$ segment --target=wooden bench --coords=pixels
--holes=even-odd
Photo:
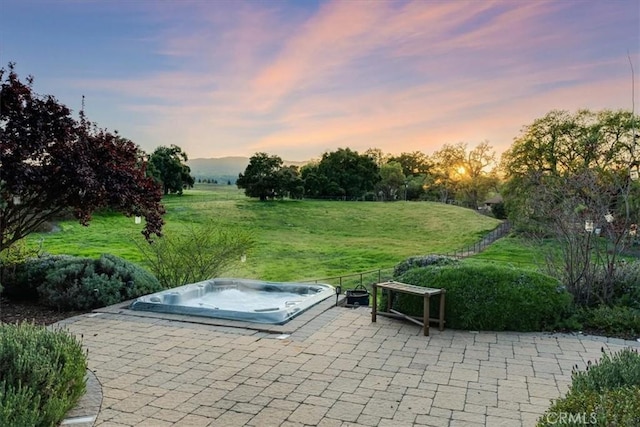
[[[446,289],[428,288],[392,281],[375,284],[373,284],[372,318],[372,322],[376,322],[376,318],[377,314],[390,317],[406,319],[423,327],[425,337],[429,335],[429,322],[438,322],[440,331],[444,330],[445,296]],[[423,296],[424,300],[423,317],[422,319],[404,314],[391,308],[394,292]],[[436,295],[440,295],[440,302],[439,318],[435,319],[429,318],[430,297]],[[386,311],[377,311],[377,289],[388,290],[388,295]]]

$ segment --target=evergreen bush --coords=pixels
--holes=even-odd
[[[44,282],[37,289],[40,300],[43,304],[62,310],[87,310],[110,305],[146,294],[162,290],[160,283],[149,273],[139,267],[113,255],[104,254],[98,260],[87,258],[70,258],[58,260],[48,268]]]
[[[123,285],[121,289],[121,295],[124,300],[130,299],[160,291],[163,289],[161,285],[154,275],[145,269],[123,259],[111,254],[103,254],[96,262],[96,270],[107,275],[118,278]]]
[[[399,278],[400,282],[426,287],[446,289],[446,303],[445,318],[447,326],[454,329],[485,330],[537,331],[554,329],[571,307],[571,296],[556,279],[535,272],[491,265],[461,265],[456,265],[415,268],[408,271]],[[392,307],[401,312],[416,316],[422,316],[423,302],[421,297],[396,293]],[[433,298],[431,312],[438,313],[438,298]],[[381,307],[386,307],[386,292],[381,299]]]
[[[71,259],[72,257],[65,255],[44,255],[27,259],[20,262],[13,263],[4,270],[3,281],[4,288],[3,295],[12,300],[38,300],[38,292],[37,288],[46,281],[47,274],[55,265],[58,261]]]
[[[546,427],[558,425],[635,426],[640,425],[640,356],[636,350],[626,348],[614,354],[607,354],[603,349],[600,361],[594,364],[588,363],[586,371],[579,371],[576,365],[572,372],[572,383],[566,395],[562,398],[555,400],[543,416],[539,419],[538,427]],[[564,418],[567,422],[559,422],[560,417]]]
[[[3,285],[8,282],[10,283],[16,271],[16,266],[30,258],[38,255],[40,249],[31,249],[27,247],[24,241],[20,240],[7,248],[4,251],[0,252],[0,293],[2,293],[4,288]]]
[[[617,264],[614,275],[614,300],[617,305],[622,305],[634,308],[640,310],[640,260],[635,260],[631,261],[627,261]]]
[[[592,332],[597,332],[609,336],[614,336],[632,339],[640,336],[640,310],[624,306],[613,306],[599,305],[601,306],[590,308],[579,308],[575,317],[583,329]]]
[[[25,323],[19,325],[5,324],[0,325],[0,426],[57,426],[70,408],[74,406],[85,391],[86,357],[79,342],[68,332],[60,330],[53,330]]]
[[[11,299],[38,299],[42,304],[62,310],[86,310],[113,304],[162,290],[161,286],[157,279],[146,270],[125,260],[110,254],[103,254],[99,259],[83,258],[67,256],[45,256],[32,258],[14,266],[3,281],[5,287],[3,295]]]

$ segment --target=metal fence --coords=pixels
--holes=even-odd
[[[363,272],[340,276],[331,277],[313,280],[306,282],[323,283],[339,286],[343,289],[352,289],[359,285],[365,286],[386,281],[392,280],[394,268],[390,268],[374,270]]]
[[[375,283],[392,280],[393,278],[394,267],[374,270],[346,275],[303,281],[303,283],[324,283],[336,286],[340,286],[343,289],[352,289],[359,285],[367,287]],[[475,244],[452,252],[440,255],[459,258],[463,258],[480,252],[492,243],[508,234],[511,228],[510,222],[505,221]]]
[[[459,250],[444,254],[446,256],[462,258],[481,252],[488,246],[500,238],[508,234],[511,228],[511,224],[507,221],[502,223],[495,229],[485,236],[480,241]]]

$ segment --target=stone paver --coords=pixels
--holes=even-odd
[[[420,327],[393,319],[381,318],[371,324],[369,308],[333,308],[318,314],[312,320],[299,321],[300,326],[288,335],[277,329],[270,331],[231,327],[232,323],[212,325],[110,313],[84,315],[62,321],[61,325],[83,338],[83,344],[88,351],[89,369],[97,380],[98,393],[90,405],[101,405],[95,426],[304,426],[510,426],[533,425],[548,407],[550,399],[557,398],[567,390],[573,365],[585,368],[587,361],[598,360],[602,350],[615,351],[626,346],[640,347],[640,343],[596,337],[544,334],[475,332],[447,330],[424,337]],[[82,412],[75,411],[72,416],[82,418]]]

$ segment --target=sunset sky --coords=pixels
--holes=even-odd
[[[36,92],[53,95],[77,113],[85,94],[85,111],[91,120],[130,139],[149,152],[161,145],[179,144],[191,158],[253,155],[263,151],[288,160],[308,160],[341,147],[361,151],[374,147],[391,154],[416,151],[431,154],[447,143],[467,142],[472,147],[487,139],[499,153],[508,148],[523,126],[553,109],[632,109],[630,54],[636,75],[635,108],[640,111],[640,0],[580,1],[514,0],[510,1],[458,0],[385,1],[381,0],[306,1],[0,0],[0,63],[16,62],[19,75],[34,75]]]

